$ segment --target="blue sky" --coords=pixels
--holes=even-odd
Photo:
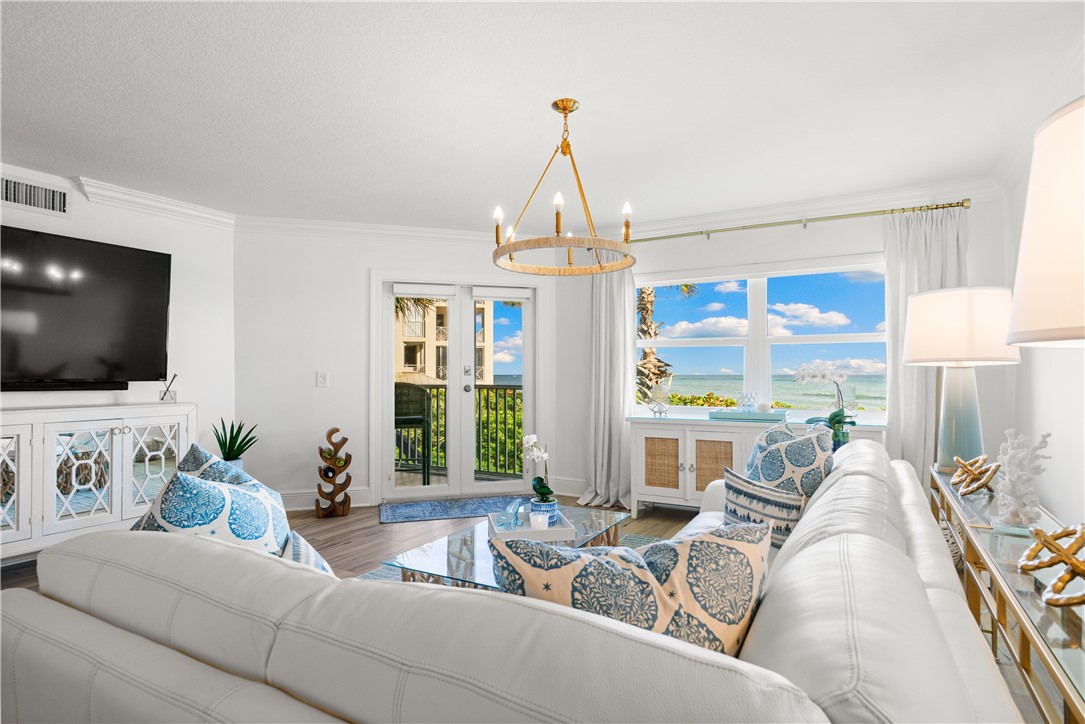
[[[494,375],[523,375],[522,350],[522,308],[508,305],[497,300],[494,304]]]
[[[768,310],[770,334],[780,336],[884,331],[884,276],[873,270],[769,278],[768,283]],[[684,298],[676,287],[656,288],[655,321],[661,324],[659,337],[679,339],[714,337],[742,337],[747,334],[748,307],[745,281],[726,281],[699,284],[695,296]],[[818,361],[831,362],[852,374],[885,374],[885,345],[880,343],[842,344],[773,345],[771,365],[774,374],[790,374],[805,362]],[[657,355],[673,365],[673,374],[739,374],[742,370],[742,351],[741,347],[661,348]]]

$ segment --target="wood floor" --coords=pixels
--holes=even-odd
[[[381,524],[377,506],[353,508],[348,516],[339,518],[317,519],[313,510],[288,512],[289,523],[323,555],[340,578],[355,577],[378,567],[382,561],[445,535],[467,528],[484,518],[473,518]],[[670,537],[692,518],[696,511],[676,508],[651,508],[643,511],[637,520],[628,519],[619,525],[619,532],[664,538]],[[12,570],[4,570],[0,576],[0,588],[16,587],[38,588],[35,566],[30,565]],[[576,506],[575,497],[557,496],[563,505]]]

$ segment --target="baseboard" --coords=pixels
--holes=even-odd
[[[288,511],[307,510],[313,510],[316,497],[315,486],[311,489],[305,489],[285,491],[278,491],[283,499],[284,506]],[[369,488],[362,488],[356,489],[352,487],[347,491],[351,496],[351,506],[368,506],[372,504]]]
[[[558,494],[578,497],[588,490],[588,481],[583,479],[569,478],[562,478],[551,475],[549,479],[550,488]]]

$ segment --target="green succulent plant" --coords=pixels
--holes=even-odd
[[[255,424],[246,431],[244,422],[232,423],[228,430],[223,419],[220,418],[220,427],[213,427],[213,431],[223,459],[228,460],[239,460],[247,450],[259,440],[253,433],[256,428]]]

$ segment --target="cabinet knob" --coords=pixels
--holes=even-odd
[[[115,435],[119,435],[123,432],[122,431],[121,427],[115,427],[110,431]]]
[[[695,464],[690,464],[689,468],[689,472],[695,472]]]
[[[680,472],[685,471],[685,464],[681,462],[680,461],[678,468]]]
[[[133,432],[131,426],[125,426],[123,428],[123,432],[126,434]]]

